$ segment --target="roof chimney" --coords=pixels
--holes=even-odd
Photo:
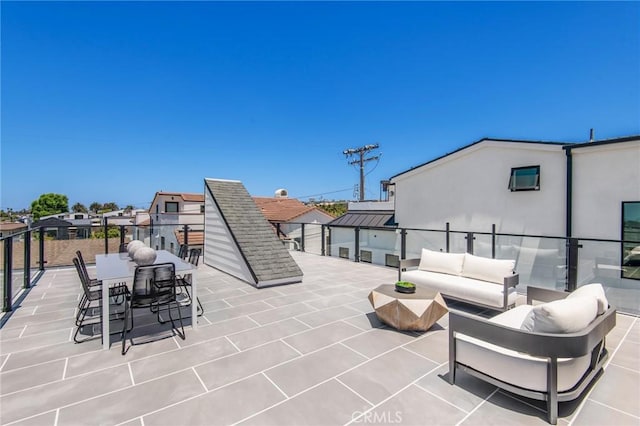
[[[594,130],[592,127],[590,130],[590,138],[589,142],[594,142],[595,139],[594,134]]]

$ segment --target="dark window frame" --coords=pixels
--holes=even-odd
[[[530,191],[539,191],[541,186],[540,165],[531,165],[533,166],[512,167],[511,170],[508,187],[511,192]],[[517,172],[524,170],[535,170],[535,174],[536,180],[535,185],[521,186],[517,186]]]
[[[620,279],[627,279],[640,280],[640,260],[631,259],[630,251],[635,248],[640,246],[638,243],[626,243],[623,241],[640,241],[640,226],[638,227],[638,231],[632,231],[639,236],[627,235],[627,232],[625,232],[626,210],[627,205],[637,205],[640,209],[640,201],[623,201],[621,204],[621,220],[620,224],[621,228],[621,266]],[[637,261],[639,265],[635,266]]]
[[[179,213],[179,202],[175,201],[165,201],[164,212],[167,213]],[[169,205],[175,205],[175,211],[170,211],[168,208]]]

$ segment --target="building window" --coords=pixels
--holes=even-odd
[[[622,202],[622,209],[622,278],[632,279],[636,279],[640,280],[640,201],[636,202]]]
[[[205,205],[201,205],[200,208],[200,212],[202,215],[205,211]]]
[[[509,189],[513,191],[540,190],[540,166],[528,166],[526,167],[522,167],[512,168],[509,183]]]
[[[165,213],[178,213],[179,211],[179,206],[178,202],[165,202]]]
[[[79,220],[84,218],[82,214],[76,214],[75,216],[74,214],[74,219],[77,220]]]

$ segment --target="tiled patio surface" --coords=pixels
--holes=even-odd
[[[125,357],[120,354],[119,336],[113,335],[111,351],[101,351],[99,338],[75,345],[72,340],[74,314],[81,286],[74,269],[48,269],[0,331],[0,423],[4,425],[214,425],[326,425],[367,424],[424,425],[547,424],[543,403],[517,398],[460,372],[457,386],[450,386],[443,378],[448,369],[447,315],[426,333],[401,333],[378,323],[366,296],[378,284],[395,282],[396,270],[297,252],[291,253],[304,271],[304,283],[259,290],[202,264],[197,273],[205,315],[200,317],[197,331],[186,325],[186,340],[171,337],[131,347]],[[640,322],[633,316],[618,315],[617,326],[606,341],[611,354],[605,373],[582,401],[560,405],[560,424],[589,425],[640,425]],[[167,336],[169,332],[151,317],[136,322],[137,341],[150,333]]]

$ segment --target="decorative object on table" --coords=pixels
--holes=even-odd
[[[130,242],[129,242],[127,246],[127,251],[129,255],[129,256],[133,260],[135,251],[136,251],[140,248],[145,247],[145,245],[142,241],[138,240],[134,240]]]
[[[133,256],[133,261],[137,264],[142,266],[149,265],[153,264],[157,257],[156,251],[152,248],[145,246],[136,249]]]
[[[448,312],[448,308],[440,293],[432,289],[424,287],[417,287],[415,293],[409,294],[397,292],[394,284],[384,284],[371,291],[368,298],[378,318],[383,322],[399,330],[409,330],[426,331]]]
[[[395,285],[395,289],[397,292],[409,294],[415,293],[416,289],[416,288],[415,284],[407,281],[397,281]]]

